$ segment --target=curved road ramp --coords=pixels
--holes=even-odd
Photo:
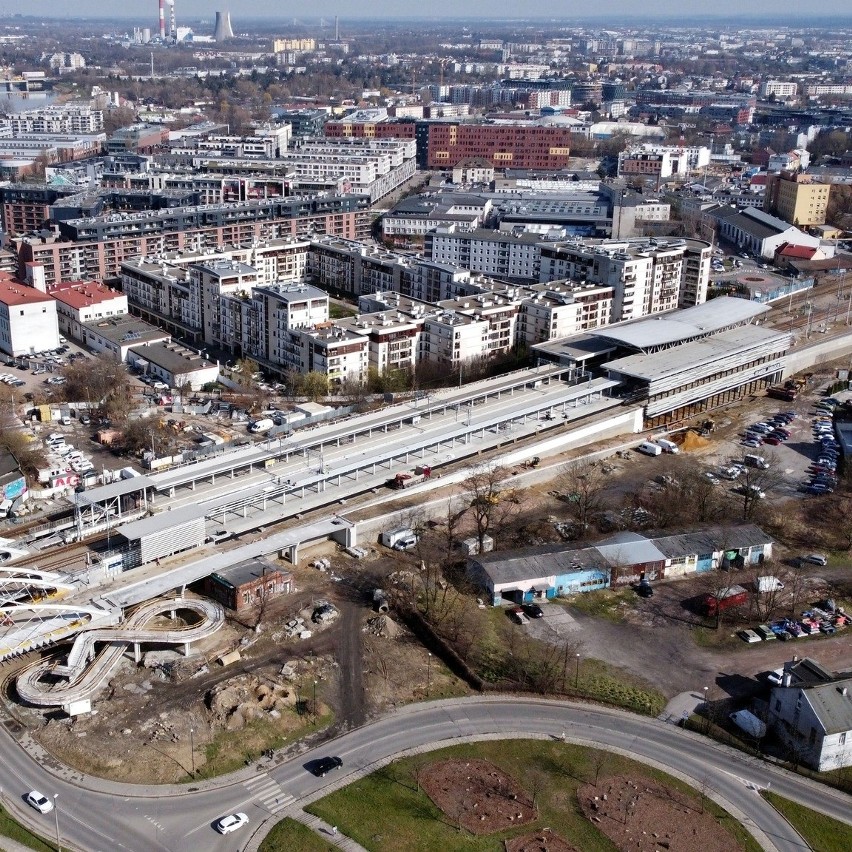
[[[191,643],[204,639],[216,632],[224,623],[224,610],[217,602],[201,599],[176,598],[165,600],[154,600],[135,609],[119,627],[88,629],[78,634],[64,664],[51,660],[40,660],[22,672],[17,678],[16,687],[20,699],[35,706],[70,706],[90,699],[102,686],[129,647],[133,646],[137,663],[140,658],[140,646],[145,643],[183,645],[187,652]],[[156,617],[166,615],[174,620],[179,612],[192,612],[198,619],[194,624],[182,626],[146,627],[147,623]],[[95,644],[104,645],[96,654]]]

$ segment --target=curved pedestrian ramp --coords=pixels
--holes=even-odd
[[[224,610],[213,600],[182,598],[153,600],[138,607],[119,626],[86,630],[78,633],[64,664],[53,660],[40,660],[19,674],[16,684],[18,695],[23,701],[36,706],[67,706],[91,699],[104,684],[129,647],[133,647],[138,663],[140,659],[140,646],[147,643],[184,646],[187,652],[191,644],[215,633],[224,623]],[[148,625],[153,619],[165,615],[174,620],[178,613],[190,611],[198,618],[191,625],[153,627]]]

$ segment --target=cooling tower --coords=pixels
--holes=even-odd
[[[233,31],[231,25],[230,14],[227,10],[223,12],[216,12],[214,38],[216,42],[221,42],[234,37]]]

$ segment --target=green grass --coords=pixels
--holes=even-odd
[[[289,745],[307,735],[330,725],[333,720],[333,714],[328,713],[293,730],[284,731],[271,720],[267,719],[253,720],[237,731],[220,731],[205,749],[205,762],[198,767],[195,777],[189,776],[182,780],[188,782],[212,778],[233,772],[259,759],[266,749],[277,749]]]
[[[665,697],[662,693],[626,672],[598,660],[589,658],[581,662],[579,676],[576,680],[577,690],[582,696],[631,710],[641,714],[656,717],[663,711],[667,702]]]
[[[345,318],[358,315],[358,311],[355,307],[350,308],[336,301],[329,301],[329,316],[331,320]]]
[[[569,607],[592,616],[606,619],[616,623],[624,621],[624,613],[633,601],[637,600],[636,595],[631,589],[623,589],[619,590],[602,590],[578,594],[566,600]]]
[[[470,850],[477,852],[503,852],[505,840],[546,826],[584,852],[612,852],[616,847],[581,813],[575,792],[582,784],[594,781],[597,772],[601,778],[623,773],[653,778],[689,795],[698,803],[699,793],[683,783],[647,766],[617,755],[553,741],[502,740],[491,742],[469,743],[398,761],[308,806],[307,810],[333,825],[371,852],[418,852],[425,849],[439,849],[443,852]],[[428,762],[450,758],[479,758],[489,760],[509,774],[528,791],[537,786],[538,819],[532,823],[483,837],[460,831],[419,788],[416,775]],[[704,806],[737,840],[747,852],[757,852],[759,845],[734,818],[710,801],[705,801]]]
[[[260,845],[259,852],[330,852],[338,848],[334,845],[327,842],[306,826],[293,819],[285,818],[276,824]]]
[[[0,805],[0,835],[11,839],[27,847],[40,852],[56,852],[56,846],[44,840],[31,832],[15,820],[4,808]]]
[[[820,852],[846,852],[852,848],[852,826],[816,812],[804,806],[770,792],[763,791],[763,795],[792,825],[802,836],[811,848]]]

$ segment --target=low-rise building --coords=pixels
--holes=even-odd
[[[168,342],[171,338],[170,333],[129,315],[122,315],[115,317],[105,318],[81,325],[79,338],[90,351],[96,354],[108,354],[117,360],[124,362],[128,361],[128,353],[135,346]]]
[[[730,566],[735,562],[739,565],[756,565],[771,557],[773,540],[756,525],[743,525],[731,527],[709,527],[672,535],[652,537],[633,532],[620,532],[594,543],[577,548],[549,545],[481,554],[468,559],[467,570],[470,577],[489,597],[495,606],[504,600],[520,603],[626,585],[643,579],[654,580],[679,577]]]
[[[57,310],[57,304],[54,299],[42,291],[19,282],[7,274],[0,273],[0,350],[10,356],[20,356],[57,348],[59,344],[59,332]]]
[[[141,369],[148,375],[164,382],[171,388],[180,388],[188,386],[195,391],[199,390],[206,384],[217,381],[219,374],[219,363],[209,360],[205,352],[198,352],[170,342],[156,342],[145,345],[138,345],[131,348],[127,356],[128,363]]]
[[[128,315],[128,302],[127,295],[107,286],[100,282],[84,282],[64,282],[50,289],[49,294],[56,300],[59,329],[61,334],[70,336],[77,340],[83,340],[83,326],[89,323],[95,323],[108,318],[124,316]]]
[[[821,677],[799,682],[786,665],[781,685],[772,688],[767,711],[767,723],[786,746],[791,762],[804,764],[818,771],[825,771],[852,766],[852,677],[832,676],[827,682]]]
[[[240,612],[251,609],[261,609],[277,597],[291,593],[293,589],[293,577],[289,571],[282,570],[262,557],[247,560],[212,574],[204,579],[203,586],[205,593],[231,611]]]

